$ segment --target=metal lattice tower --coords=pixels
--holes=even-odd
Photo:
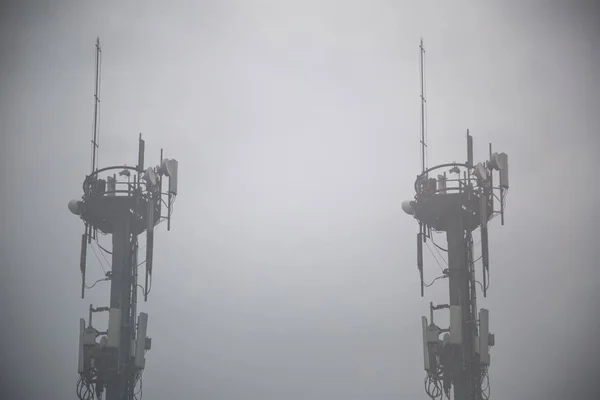
[[[489,310],[477,308],[477,288],[480,287],[485,298],[489,285],[488,222],[499,214],[503,225],[505,197],[509,186],[508,173],[508,156],[504,153],[493,153],[490,143],[489,160],[473,165],[473,138],[467,130],[467,160],[463,163],[447,163],[428,168],[424,161],[426,155],[423,79],[424,48],[421,40],[421,80],[422,121],[421,140],[422,170],[415,182],[415,200],[402,202],[403,210],[417,219],[419,226],[417,237],[417,264],[421,279],[421,297],[426,286],[423,279],[423,244],[429,246],[428,239],[436,249],[447,253],[448,267],[439,278],[447,278],[449,282],[449,304],[434,305],[430,302],[430,320],[422,316],[424,367],[426,372],[425,383],[426,392],[433,399],[449,398],[453,389],[453,400],[485,400],[489,398],[489,382],[487,373],[490,362],[489,348],[495,343],[494,335],[489,332]],[[478,230],[481,235],[482,283],[477,280],[474,256],[473,234]],[[450,327],[441,328],[434,324],[434,311],[448,310],[450,318]],[[444,233],[447,240],[447,247],[443,248],[435,242],[433,233]],[[498,186],[494,186],[495,171],[499,176]],[[500,210],[493,209],[498,202]]]
[[[95,307],[90,305],[87,326],[84,319],[80,318],[80,328],[77,395],[82,400],[101,399],[105,393],[105,400],[131,400],[137,398],[136,387],[141,378],[145,365],[145,354],[151,347],[151,339],[146,337],[148,320],[148,313],[137,313],[138,289],[142,289],[145,301],[151,286],[153,245],[154,227],[165,219],[169,230],[173,202],[177,194],[177,176],[178,164],[176,160],[163,159],[161,149],[161,160],[158,166],[144,169],[144,155],[145,143],[140,133],[137,167],[113,166],[97,169],[99,85],[100,43],[97,39],[96,50],[96,85],[92,147],[92,172],[84,178],[83,195],[80,200],[69,201],[68,209],[83,220],[85,229],[81,239],[81,252],[80,265],[82,277],[81,297],[84,298],[86,283],[86,264],[87,248],[94,240],[100,249],[111,256],[111,268],[104,279],[110,281],[110,300],[108,306]],[[92,324],[92,315],[99,312],[108,312],[108,327],[104,330],[97,330]],[[138,263],[138,237],[146,231],[146,259]],[[105,249],[98,243],[98,233],[112,236],[112,251]],[[138,284],[138,268],[145,264],[145,286]],[[163,193],[163,177],[168,179],[167,191]],[[166,215],[162,216],[163,202],[167,209]]]

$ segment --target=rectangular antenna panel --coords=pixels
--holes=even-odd
[[[81,373],[80,374],[84,372],[84,348],[83,344],[84,340],[85,320],[82,318],[80,318],[80,326],[79,341],[78,362],[78,373]]]
[[[486,226],[482,225],[481,230],[481,244],[482,260],[482,264],[486,272],[489,268],[489,245],[488,230]]]
[[[153,237],[155,222],[155,215],[154,217],[155,205],[154,194],[152,194],[150,199],[148,203],[147,224],[146,252],[146,268],[149,273],[153,272],[152,271],[153,251]]]
[[[462,344],[462,324],[461,305],[452,305],[449,307],[450,311],[450,344]]]
[[[447,184],[447,179],[445,175],[438,175],[438,189],[440,193],[444,193],[446,192]]]
[[[97,332],[93,329],[84,329],[83,340],[83,345],[86,346],[92,346],[96,344],[96,342]]]
[[[418,232],[417,237],[417,262],[418,270],[421,271],[423,270],[423,245],[422,247],[423,242],[422,238],[423,234]]]
[[[113,348],[118,348],[120,343],[121,314],[121,309],[115,308],[111,308],[109,311],[109,316],[107,338],[107,342],[106,346]]]
[[[93,194],[102,195],[103,195],[106,190],[106,180],[102,179],[98,179],[96,182],[95,189],[95,193]]]
[[[432,344],[439,344],[440,341],[439,336],[440,332],[438,328],[435,326],[429,326],[427,330],[427,343]]]
[[[84,274],[86,269],[86,258],[87,252],[86,254],[87,248],[87,236],[86,234],[82,234],[81,250],[80,257],[80,270],[82,274]]]
[[[473,139],[471,135],[467,132],[467,161],[466,163],[469,168],[473,167]]]
[[[423,234],[418,232],[417,237],[417,263],[418,269],[420,276],[420,285],[421,297],[425,296],[424,295],[424,291],[423,268],[423,247],[422,249],[423,241]]]
[[[482,226],[487,226],[487,224],[490,214],[488,207],[489,194],[487,188],[483,188],[483,189],[480,196],[480,222]]]
[[[490,365],[489,342],[489,311],[482,308],[479,313],[479,348],[480,362],[485,365]]]
[[[88,235],[88,230],[92,230],[86,224],[86,232],[82,236],[80,259],[81,282],[81,298],[83,299],[85,295],[86,266],[87,250],[87,245],[91,240],[91,235]]]
[[[137,168],[138,172],[143,172],[144,170],[144,160],[145,146],[145,142],[141,137],[141,133],[140,135],[139,144],[138,163]]]
[[[146,347],[146,339],[148,318],[148,314],[144,313],[140,313],[138,319],[138,324],[136,338],[136,342],[134,363],[136,368],[144,369],[145,365],[145,359],[144,355]]]
[[[116,195],[114,194],[116,193],[110,193],[110,192],[114,192],[116,189],[116,177],[114,177],[108,176],[107,178],[106,191],[109,192],[107,195],[112,196]]]
[[[508,161],[508,157],[506,153],[500,153],[497,157],[497,162],[499,167],[500,173],[500,187],[507,189],[509,188],[509,174]]]
[[[488,207],[488,192],[486,188],[484,188],[480,198],[481,230],[481,240],[482,262],[484,269],[487,271],[489,267],[488,228],[487,227],[490,211]],[[484,292],[486,291],[486,287],[484,285]]]
[[[436,192],[437,188],[437,180],[434,178],[429,178],[427,182],[428,187],[428,191],[432,193]]]
[[[178,172],[178,164],[177,160],[173,159],[172,159],[170,160],[169,161],[170,165],[169,166],[169,193],[176,195],[177,195]]]
[[[428,371],[430,370],[430,358],[428,346],[427,333],[428,322],[426,317],[424,315],[422,318],[422,325],[423,345],[424,367],[425,370]]]

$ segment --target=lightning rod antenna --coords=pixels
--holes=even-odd
[[[421,148],[421,173],[425,172],[427,168],[427,149],[426,126],[426,108],[425,85],[425,50],[422,37],[421,39],[420,44],[420,71],[421,101],[421,136],[420,140]]]
[[[99,145],[99,120],[98,116],[99,112],[99,107],[100,99],[99,95],[101,74],[100,75],[101,65],[101,50],[99,37],[97,37],[96,46],[96,55],[95,60],[96,64],[95,79],[94,110],[93,123],[93,131],[91,144],[92,146],[92,163],[91,172],[93,173],[97,171],[97,167],[98,163],[97,156]]]

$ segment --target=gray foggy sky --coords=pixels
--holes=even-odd
[[[93,103],[94,41],[100,35],[103,51],[100,166],[136,163],[138,131],[146,138],[146,165],[158,163],[160,148],[179,161],[179,191],[171,233],[162,225],[156,230],[153,290],[142,310],[149,313],[149,335],[154,339],[144,376],[144,399],[424,399],[420,316],[428,313],[428,301],[445,302],[448,284],[441,280],[420,299],[415,253],[416,222],[401,211],[400,202],[413,196],[413,181],[419,170],[419,102],[418,41],[423,35],[427,52],[429,164],[465,160],[465,128],[475,136],[475,159],[484,160],[489,142],[509,155],[511,179],[505,227],[496,218],[490,228],[491,286],[488,298],[479,300],[479,306],[489,308],[495,340],[490,371],[492,395],[496,399],[579,398],[598,369],[598,343],[591,331],[598,328],[598,215],[597,164],[600,92],[599,14],[582,2],[240,1],[26,2],[0,11],[0,206],[0,298],[2,305],[0,399],[76,399],[78,319],[87,316],[88,303],[107,304],[109,284],[99,284],[80,300],[79,247],[83,224],[66,209],[68,200],[81,196],[81,183],[89,169]],[[103,277],[102,265],[88,252],[88,281]],[[426,252],[426,280],[440,275],[436,261]]]

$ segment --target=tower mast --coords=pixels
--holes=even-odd
[[[135,389],[145,368],[145,354],[151,347],[151,339],[146,337],[149,314],[137,312],[138,267],[145,263],[146,284],[143,288],[145,300],[149,292],[148,277],[152,275],[153,234],[155,225],[170,218],[173,201],[177,194],[178,161],[171,159],[162,159],[158,166],[144,169],[145,142],[139,134],[138,166],[111,166],[98,169],[98,124],[100,65],[100,40],[96,40],[96,69],[94,127],[92,141],[92,172],[84,178],[81,200],[71,200],[68,205],[69,210],[84,220],[85,230],[82,236],[80,264],[82,276],[82,299],[87,288],[85,276],[87,246],[95,239],[99,249],[111,255],[111,267],[104,280],[110,281],[110,296],[108,306],[95,307],[90,304],[88,322],[80,318],[80,325],[77,394],[80,400],[101,399],[105,393],[105,400],[133,400],[136,396]],[[108,327],[99,331],[92,323],[93,313],[108,312]],[[146,231],[146,260],[138,264],[138,236]],[[95,233],[99,231],[112,237],[112,251],[107,250],[99,244]],[[168,204],[166,216],[161,215],[162,203]],[[168,187],[163,190],[163,177],[168,177]]]
[[[403,210],[417,219],[420,228],[417,237],[417,264],[421,279],[421,297],[425,286],[423,279],[423,244],[428,236],[432,244],[447,253],[448,267],[439,278],[447,278],[449,283],[449,300],[447,304],[434,305],[430,302],[430,321],[422,317],[424,368],[426,372],[426,392],[433,399],[440,399],[453,393],[454,400],[487,400],[489,385],[487,373],[490,362],[489,348],[494,345],[495,337],[489,331],[489,310],[481,308],[477,313],[476,291],[478,283],[474,266],[472,233],[479,229],[481,237],[483,293],[486,297],[488,286],[489,261],[487,224],[497,214],[504,216],[504,195],[508,189],[508,156],[504,153],[492,153],[490,144],[489,160],[473,165],[473,146],[472,137],[467,129],[467,160],[463,163],[449,163],[428,167],[426,161],[425,108],[424,85],[424,47],[421,39],[421,171],[415,182],[416,195],[413,200],[402,203]],[[451,316],[449,328],[441,328],[434,324],[434,311],[447,310]],[[432,232],[446,233],[447,249],[435,243]],[[500,210],[494,210],[494,198],[500,198]],[[494,187],[494,173],[499,175],[499,185]],[[436,178],[429,176],[434,172],[438,174]]]

